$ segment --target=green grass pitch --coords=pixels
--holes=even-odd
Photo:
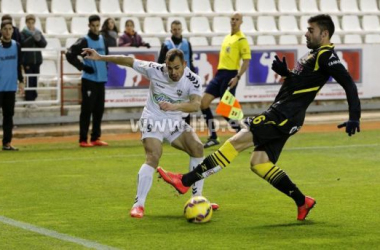
[[[188,223],[183,216],[183,206],[190,194],[178,196],[173,188],[162,181],[157,181],[156,175],[146,203],[146,216],[142,219],[129,218],[129,210],[134,200],[137,173],[144,160],[144,151],[139,141],[110,141],[111,146],[106,148],[81,149],[74,143],[41,144],[25,146],[20,145],[21,152],[0,152],[0,215],[8,218],[120,249],[379,249],[380,243],[380,152],[380,130],[362,132],[350,138],[341,131],[325,133],[300,133],[289,140],[278,163],[305,194],[316,198],[317,204],[304,223],[296,221],[296,207],[294,202],[251,172],[249,165],[250,151],[242,152],[229,167],[206,180],[204,194],[208,199],[221,205],[220,211],[215,212],[210,223],[199,225]],[[85,247],[18,228],[0,222],[0,249],[85,249]],[[188,170],[188,157],[183,153],[165,145],[160,165],[171,171],[184,172]],[[209,149],[204,153],[209,154],[215,149]]]

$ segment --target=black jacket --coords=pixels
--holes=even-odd
[[[26,29],[23,29],[21,33],[21,47],[24,48],[45,48],[47,44],[47,43],[44,37],[40,31],[36,29],[35,33],[33,34],[31,32]],[[29,52],[23,52],[23,65],[41,65],[43,61],[42,57],[42,53],[39,51],[33,51]],[[40,37],[38,41],[37,36]],[[38,34],[36,37],[34,34]]]
[[[83,63],[78,59],[78,55],[79,56],[83,57],[81,53],[83,52],[83,48],[88,48],[88,44],[86,39],[84,36],[83,38],[79,38],[70,48],[69,47],[66,53],[66,57],[67,61],[75,67],[80,71],[83,70]],[[89,37],[94,40],[98,40],[99,39],[99,35],[92,34],[89,30],[88,35]],[[108,46],[106,41],[104,38],[105,44],[105,54],[108,55],[109,53]]]
[[[285,80],[270,109],[275,110],[283,115],[287,119],[292,119],[296,125],[302,125],[305,117],[306,110],[310,104],[315,98],[317,94],[331,76],[342,86],[346,93],[347,99],[349,106],[349,119],[359,121],[361,114],[361,107],[356,85],[345,67],[341,63],[334,49],[334,45],[326,45],[311,51],[299,60],[296,66]]]

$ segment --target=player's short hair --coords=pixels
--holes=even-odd
[[[132,19],[128,19],[127,21],[126,19],[125,25],[126,27],[129,22],[132,23],[133,27],[134,25],[135,27],[134,22]]]
[[[35,15],[31,14],[28,14],[25,18],[25,22],[28,22],[30,20],[34,20],[32,21],[36,22],[36,18]]]
[[[176,56],[177,57],[181,60],[182,63],[184,60],[184,55],[182,51],[178,49],[174,49],[176,48],[172,49],[171,49],[167,52],[166,57],[166,61],[167,61],[171,62],[175,60]]]
[[[5,16],[2,16],[1,20],[2,22],[6,20],[10,20],[12,23],[12,19],[11,15],[7,14],[3,15]]]
[[[88,20],[90,24],[95,21],[99,21],[100,23],[100,16],[98,15],[92,15],[90,16],[89,16]]]
[[[7,25],[11,25],[13,28],[12,21],[8,20],[2,20],[1,24],[1,28],[0,29],[4,29],[2,28],[5,27]]]
[[[171,24],[171,26],[174,25],[182,25],[182,23],[178,20],[173,20]]]
[[[333,35],[335,30],[335,26],[330,15],[323,14],[319,15],[313,16],[308,19],[308,23],[317,23],[317,24],[321,30],[322,31],[327,30],[329,33],[329,37],[330,39]]]

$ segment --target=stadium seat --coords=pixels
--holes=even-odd
[[[125,22],[130,19],[134,22],[134,26],[135,26],[134,30],[140,34],[143,33],[141,27],[139,19],[136,17],[122,17],[120,20],[119,32],[122,33],[125,31]]]
[[[98,12],[96,6],[95,0],[76,0],[75,3],[75,9],[76,13],[81,14],[98,14]]]
[[[27,0],[26,3],[26,12],[30,14],[40,14],[38,15],[45,14],[49,14],[49,12],[46,0]]]
[[[80,74],[78,75],[64,75],[63,78],[64,82],[68,82],[72,84],[76,83],[80,83],[81,81],[81,71],[79,71],[72,65],[66,60],[63,60],[63,74]]]
[[[254,35],[254,34],[256,31],[252,18],[249,16],[243,16],[243,22],[241,26],[241,30],[245,35],[249,34]]]
[[[169,3],[169,9],[170,13],[177,14],[189,14],[190,12],[188,2],[187,0],[170,0]]]
[[[234,11],[233,5],[231,1],[232,0],[214,0],[214,12],[219,13],[217,14],[224,13],[233,13]]]
[[[121,12],[119,0],[100,0],[99,7],[100,13],[105,14],[111,14],[109,15],[116,14],[120,14]]]
[[[189,33],[189,32],[186,21],[184,17],[177,17],[173,16],[175,17],[168,17],[167,22],[167,27],[166,25],[167,29],[166,27],[167,32],[170,32],[171,28],[171,23],[175,20],[177,20],[181,22],[182,26],[182,33],[185,34]]]
[[[147,0],[146,5],[147,13],[154,14],[168,14],[168,13],[165,0]]]
[[[211,39],[211,46],[221,46],[221,44],[222,44],[225,37],[223,36],[213,36]]]
[[[59,51],[61,48],[62,47],[61,44],[60,40],[57,38],[46,38],[47,44],[48,45],[44,48],[47,49],[55,49],[56,51],[50,50],[52,51],[44,51],[43,50],[42,55],[44,59],[57,59],[59,54],[57,51]]]
[[[257,3],[257,11],[261,13],[277,13],[276,5],[274,0],[258,0]]]
[[[44,30],[41,24],[41,21],[39,17],[37,15],[36,18],[35,27],[40,30],[40,31],[44,33]],[[26,25],[25,20],[25,16],[24,16],[20,18],[20,22],[19,29],[21,32]]]
[[[317,6],[317,2],[314,0],[300,0],[299,4],[300,10],[301,12],[306,13],[318,13],[319,11]]]
[[[65,44],[65,48],[68,48],[72,46],[78,39],[79,38],[70,37],[66,39]]]
[[[209,45],[206,37],[195,37],[191,36],[189,39],[190,44],[191,42],[192,47],[197,46],[207,46]]]
[[[58,77],[57,71],[57,67],[55,61],[51,60],[44,60],[40,68],[40,73],[39,82],[44,83],[51,83],[57,81]]]
[[[254,42],[251,36],[246,36],[246,38],[248,42],[248,43],[250,46],[254,45]]]
[[[161,46],[161,42],[159,38],[155,37],[144,37],[143,40],[144,42],[148,43],[153,47],[159,47]]]
[[[279,44],[282,45],[296,45],[298,44],[298,40],[296,35],[281,35],[279,38]]]
[[[340,1],[340,8],[341,12],[348,13],[350,13],[355,14],[359,12],[358,6],[357,4],[357,0],[343,0],[345,1]]]
[[[380,34],[368,34],[366,35],[365,36],[365,43],[380,43]]]
[[[52,0],[51,3],[51,12],[55,14],[72,14],[74,13],[72,5],[71,0]]]
[[[235,8],[237,12],[244,14],[251,14],[256,12],[254,5],[252,0],[236,0],[235,4]]]
[[[123,12],[128,14],[139,15],[144,15],[146,14],[144,8],[143,9],[143,4],[141,0],[124,0],[123,3]]]
[[[336,0],[320,0],[320,8],[321,12],[326,13],[337,13],[341,11],[338,9],[338,5]]]
[[[364,31],[380,31],[380,27],[379,18],[375,15],[364,15],[362,19],[362,26]]]
[[[198,14],[202,14],[213,13],[212,8],[211,10],[211,5],[209,0],[192,0],[192,12]]]
[[[162,19],[159,17],[146,17],[144,20],[144,33],[151,35],[159,35],[166,34],[163,23]]]
[[[343,30],[341,28],[341,24],[339,19],[338,16],[331,16],[332,19],[334,23],[335,27],[335,31],[339,31]]]
[[[231,31],[230,24],[230,18],[225,16],[215,16],[217,17],[213,17],[213,31],[214,33],[225,34],[229,33]]]
[[[67,35],[69,34],[66,23],[64,17],[53,17],[51,16],[46,18],[46,28],[45,30],[47,34],[52,35],[57,35],[55,36],[62,35]]]
[[[379,11],[379,9],[377,5],[376,0],[360,0],[359,3],[361,12],[367,13],[371,13],[375,12],[375,13]]]
[[[278,8],[280,13],[289,14],[294,14],[298,12],[297,5],[295,0],[288,0],[286,1],[278,1]]]
[[[358,16],[354,15],[344,15],[342,18],[342,29],[345,31],[352,31],[350,32],[357,31],[355,32],[363,30],[361,29],[359,20]]]
[[[297,32],[299,31],[296,18],[294,17],[296,16],[280,16],[279,19],[279,30],[283,32]]]
[[[301,31],[306,33],[307,32],[308,24],[308,20],[311,16],[312,15],[308,15],[306,16],[301,16],[300,21],[300,29]]]
[[[85,35],[87,34],[89,29],[88,24],[88,18],[86,17],[73,17],[71,21],[71,29],[70,27],[71,34],[81,35]]]
[[[341,38],[338,34],[334,34],[330,41],[331,41],[331,43],[337,44],[341,44],[342,43]]]
[[[259,45],[276,45],[276,41],[274,36],[270,35],[259,35],[258,37],[257,35],[257,39],[256,44]]]
[[[207,18],[203,16],[203,17],[192,16],[190,20],[190,29],[192,33],[200,33],[200,35],[205,34],[210,34],[211,32],[210,26]]]
[[[257,30],[261,32],[277,32],[278,30],[276,26],[276,24],[275,20],[273,16],[258,16],[257,21]]]
[[[344,43],[347,44],[361,44],[362,42],[361,36],[357,34],[348,34],[344,35]]]
[[[24,14],[24,11],[22,5],[21,0],[2,0],[1,3],[1,8],[0,8],[2,13],[11,14]]]

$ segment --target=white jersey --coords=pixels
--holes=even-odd
[[[198,75],[194,73],[187,67],[185,68],[184,73],[180,80],[177,82],[172,81],[169,77],[165,64],[160,64],[153,62],[139,60],[135,60],[133,66],[135,70],[143,75],[150,80],[149,93],[146,105],[143,112],[143,116],[157,117],[158,119],[167,117],[181,119],[182,115],[182,111],[165,111],[161,110],[158,104],[159,102],[164,101],[172,103],[176,103],[189,102],[189,95],[202,95],[202,87],[203,83]]]

